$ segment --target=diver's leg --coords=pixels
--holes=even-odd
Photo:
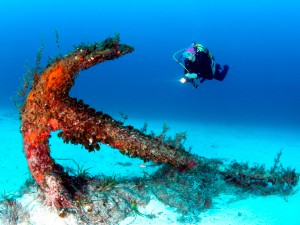
[[[224,64],[223,69],[220,73],[220,70],[216,70],[214,76],[215,79],[221,81],[223,81],[226,76],[229,69],[229,66],[227,65],[225,65]]]

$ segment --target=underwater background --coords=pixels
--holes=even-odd
[[[118,60],[107,62],[82,73],[76,81],[71,94],[98,109],[113,115],[121,112],[131,117],[150,117],[164,119],[195,120],[230,123],[238,123],[279,124],[289,126],[299,126],[300,102],[300,94],[299,90],[300,76],[299,57],[300,21],[299,14],[300,4],[295,1],[200,1],[192,0],[180,1],[176,0],[168,1],[116,1],[32,1],[1,1],[0,11],[1,31],[0,41],[1,47],[0,75],[1,79],[0,94],[1,107],[14,109],[11,98],[22,84],[20,79],[25,72],[25,63],[34,69],[37,49],[44,43],[42,66],[47,64],[49,57],[53,58],[58,54],[65,54],[73,49],[73,46],[82,42],[91,43],[102,40],[119,32],[123,43],[131,45],[136,49],[133,53]],[[197,90],[188,84],[182,84],[178,81],[183,75],[183,68],[173,60],[172,55],[177,51],[190,45],[194,41],[203,44],[209,49],[221,65],[228,64],[231,68],[224,82],[214,80],[204,82]],[[56,31],[59,36],[59,50],[56,44]]]
[[[73,50],[76,44],[99,42],[120,33],[121,43],[132,45],[135,51],[116,60],[107,61],[80,73],[70,93],[71,97],[81,99],[95,109],[109,114],[118,120],[122,120],[122,114],[129,115],[126,124],[141,128],[146,121],[156,133],[160,133],[164,122],[170,125],[171,133],[187,131],[187,147],[193,146],[192,153],[207,157],[218,157],[262,163],[270,166],[279,150],[283,150],[283,164],[299,170],[300,124],[300,69],[299,65],[300,53],[300,2],[291,0],[283,1],[261,0],[230,1],[179,0],[125,1],[120,0],[60,1],[56,0],[48,1],[1,1],[0,2],[0,56],[0,183],[0,193],[17,190],[29,175],[26,161],[22,148],[22,141],[18,111],[12,100],[19,88],[23,85],[22,79],[27,67],[35,69],[37,52],[43,45],[43,55],[41,66],[45,67],[49,61],[60,54],[64,55]],[[95,158],[93,153],[88,153],[79,146],[67,145],[53,133],[50,141],[51,153],[54,158],[70,158],[91,168],[92,173],[137,175],[154,168],[139,168],[140,160],[134,161],[104,146]],[[206,46],[221,65],[228,64],[230,69],[224,81],[208,80],[195,89],[189,84],[182,84],[178,81],[183,75],[183,69],[173,58],[173,54],[179,50],[190,46],[193,40]],[[300,194],[286,205],[284,200],[272,198],[253,204],[254,213],[259,212],[258,205],[269,204],[266,211],[270,217],[280,214],[281,218],[272,224],[280,224],[295,215],[300,205]],[[291,224],[300,225],[299,219],[294,218]],[[248,222],[235,224],[252,224],[248,214]],[[127,163],[132,163],[132,167],[121,167]],[[220,215],[220,225],[226,213]],[[275,201],[280,201],[277,207],[273,207]],[[65,166],[68,162],[58,162]],[[237,208],[243,208],[242,202]],[[286,211],[282,211],[282,207],[286,207]]]

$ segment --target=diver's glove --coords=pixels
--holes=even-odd
[[[186,78],[191,79],[196,79],[197,78],[197,74],[195,73],[186,73],[185,76]]]

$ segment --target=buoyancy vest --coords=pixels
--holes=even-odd
[[[203,52],[207,54],[208,54],[208,55],[211,60],[211,68],[213,76],[215,74],[216,66],[215,60],[213,56],[209,51],[207,48],[200,44],[195,43],[194,45],[193,45],[196,52]]]

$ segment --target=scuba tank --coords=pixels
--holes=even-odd
[[[209,51],[207,48],[200,44],[198,44],[194,42],[193,41],[193,46],[196,52],[203,52],[207,54],[208,54],[208,55],[211,60],[211,68],[213,76],[215,74],[216,66],[215,60],[213,56]]]

